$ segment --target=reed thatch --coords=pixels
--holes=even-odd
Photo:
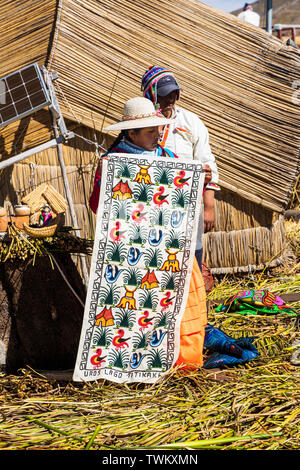
[[[181,105],[199,115],[209,129],[211,145],[218,163],[222,192],[216,201],[217,223],[216,232],[205,236],[211,249],[206,260],[212,267],[242,269],[255,262],[257,267],[265,262],[266,256],[258,257],[258,250],[266,249],[273,258],[284,241],[280,223],[273,225],[278,217],[272,213],[283,211],[293,196],[299,171],[299,105],[293,100],[300,61],[299,52],[262,30],[242,22],[233,16],[203,4],[197,0],[152,0],[146,3],[140,0],[101,1],[93,0],[20,0],[7,2],[0,0],[2,27],[0,34],[1,60],[1,76],[36,61],[50,71],[57,70],[59,78],[55,83],[57,96],[69,129],[73,129],[78,136],[62,148],[82,236],[93,233],[94,218],[89,215],[87,203],[96,162],[94,140],[105,147],[113,136],[103,135],[103,128],[120,119],[124,101],[140,94],[140,79],[145,70],[152,64],[165,66],[174,71],[182,88]],[[2,199],[10,199],[13,203],[43,182],[50,182],[62,195],[65,191],[55,149],[51,149],[3,171],[0,177]],[[3,159],[50,139],[53,135],[49,113],[45,110],[0,130],[0,152]],[[245,264],[240,255],[229,253],[233,242],[237,254],[241,249],[246,253]],[[227,243],[228,257],[217,253],[223,249],[223,242]],[[254,249],[250,245],[257,242]]]
[[[183,89],[182,105],[198,114],[210,129],[212,147],[220,169],[222,186],[272,209],[280,209],[287,203],[299,169],[299,107],[292,103],[293,90],[292,85],[298,76],[300,59],[299,52],[293,48],[283,46],[282,42],[256,27],[249,26],[230,15],[202,4],[196,0],[171,2],[166,0],[145,2],[136,0],[111,2],[65,0],[60,2],[59,14],[54,39],[49,57],[48,68],[57,70],[62,79],[60,85],[65,96],[64,111],[70,119],[78,118],[81,123],[100,129],[120,118],[124,99],[140,94],[139,88],[141,76],[149,65],[156,64],[164,65],[174,70]]]
[[[275,210],[281,209],[287,202],[298,174],[299,158],[299,107],[291,102],[295,89],[291,86],[298,76],[299,52],[291,47],[284,46],[281,41],[262,30],[242,22],[233,16],[202,4],[196,0],[158,1],[144,2],[137,0],[99,2],[95,0],[59,0],[58,5],[52,0],[40,1],[1,2],[3,17],[8,18],[2,31],[3,74],[36,60],[49,69],[58,71],[60,79],[58,93],[65,116],[100,131],[107,125],[119,119],[124,101],[140,93],[139,86],[141,77],[146,68],[154,63],[164,65],[174,70],[183,89],[182,105],[198,114],[210,129],[212,146],[219,164],[222,186]],[[18,50],[17,54],[11,54],[11,49]],[[51,28],[56,17],[55,29]],[[10,32],[7,38],[6,29]]]

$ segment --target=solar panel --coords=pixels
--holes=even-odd
[[[49,105],[51,102],[41,71],[37,63],[34,63],[19,70],[5,76],[0,79],[0,127],[20,119],[37,111]]]

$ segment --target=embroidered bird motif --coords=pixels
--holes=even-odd
[[[182,221],[185,214],[184,213],[177,210],[176,210],[172,212],[171,217],[171,226],[174,228],[178,228],[180,225]]]
[[[186,173],[185,172],[184,170],[180,170],[178,173],[179,176],[176,176],[173,181],[174,185],[178,188],[180,188],[184,186],[185,185],[189,185],[189,183],[187,182],[190,178],[191,177],[184,178]]]
[[[158,333],[156,330],[154,330],[150,341],[150,345],[154,347],[159,346],[161,343],[163,339],[167,333],[167,331],[164,332],[163,333],[161,329],[159,331],[159,336]]]
[[[154,203],[158,205],[159,206],[165,203],[169,204],[169,203],[166,199],[168,195],[163,195],[165,188],[162,186],[160,186],[157,193],[154,194],[153,199]]]
[[[107,356],[101,356],[102,352],[102,350],[103,349],[99,348],[95,350],[95,352],[96,354],[91,357],[91,363],[96,367],[94,368],[99,368],[104,361],[106,357]]]
[[[132,358],[131,356],[130,364],[132,368],[137,368],[141,363],[143,359],[146,355],[144,353],[143,356],[141,352],[139,353],[133,353]]]
[[[126,237],[122,234],[126,233],[126,231],[120,231],[121,225],[119,221],[118,220],[115,224],[115,225],[110,231],[110,236],[113,241],[114,242],[119,241],[123,238],[125,238]]]
[[[114,337],[112,341],[112,343],[115,347],[118,350],[122,349],[126,347],[129,347],[128,343],[126,341],[130,338],[123,338],[123,337],[125,333],[123,329],[119,329],[117,332],[117,336]]]
[[[151,229],[149,232],[148,240],[151,245],[156,246],[160,244],[162,240],[163,236],[162,230],[160,229],[159,228],[158,236],[157,238],[157,234],[156,229]]]
[[[139,249],[134,247],[130,247],[128,251],[127,259],[129,264],[132,266],[137,264],[143,254]]]
[[[144,208],[144,205],[142,204],[138,204],[137,209],[134,210],[131,215],[133,220],[138,224],[142,222],[142,220],[146,220],[145,216],[146,214],[147,213],[143,212]]]
[[[144,311],[143,315],[138,319],[138,323],[140,326],[139,330],[142,331],[152,325],[151,319],[152,321],[153,317],[149,318],[149,311]]]
[[[166,311],[169,306],[173,305],[173,304],[172,300],[176,297],[175,296],[171,298],[170,299],[171,293],[169,290],[168,292],[166,292],[165,296],[161,299],[160,304],[162,308],[162,311]]]
[[[116,282],[122,271],[124,271],[123,269],[119,269],[118,266],[109,264],[106,268],[105,275],[105,277],[108,283],[112,283]]]

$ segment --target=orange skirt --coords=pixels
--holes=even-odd
[[[193,267],[187,304],[181,323],[180,332],[180,353],[175,365],[181,367],[179,368],[191,369],[202,367],[203,363],[203,348],[205,332],[205,327],[207,323],[207,317],[206,294],[204,282],[197,260],[194,257]]]

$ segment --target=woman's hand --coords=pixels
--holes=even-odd
[[[102,171],[103,160],[106,159],[104,160],[109,160],[109,157],[108,156],[104,156],[99,158],[98,167],[98,172],[101,177]]]
[[[205,208],[204,206],[204,231],[205,233],[211,231],[214,227],[215,221],[214,208]]]

